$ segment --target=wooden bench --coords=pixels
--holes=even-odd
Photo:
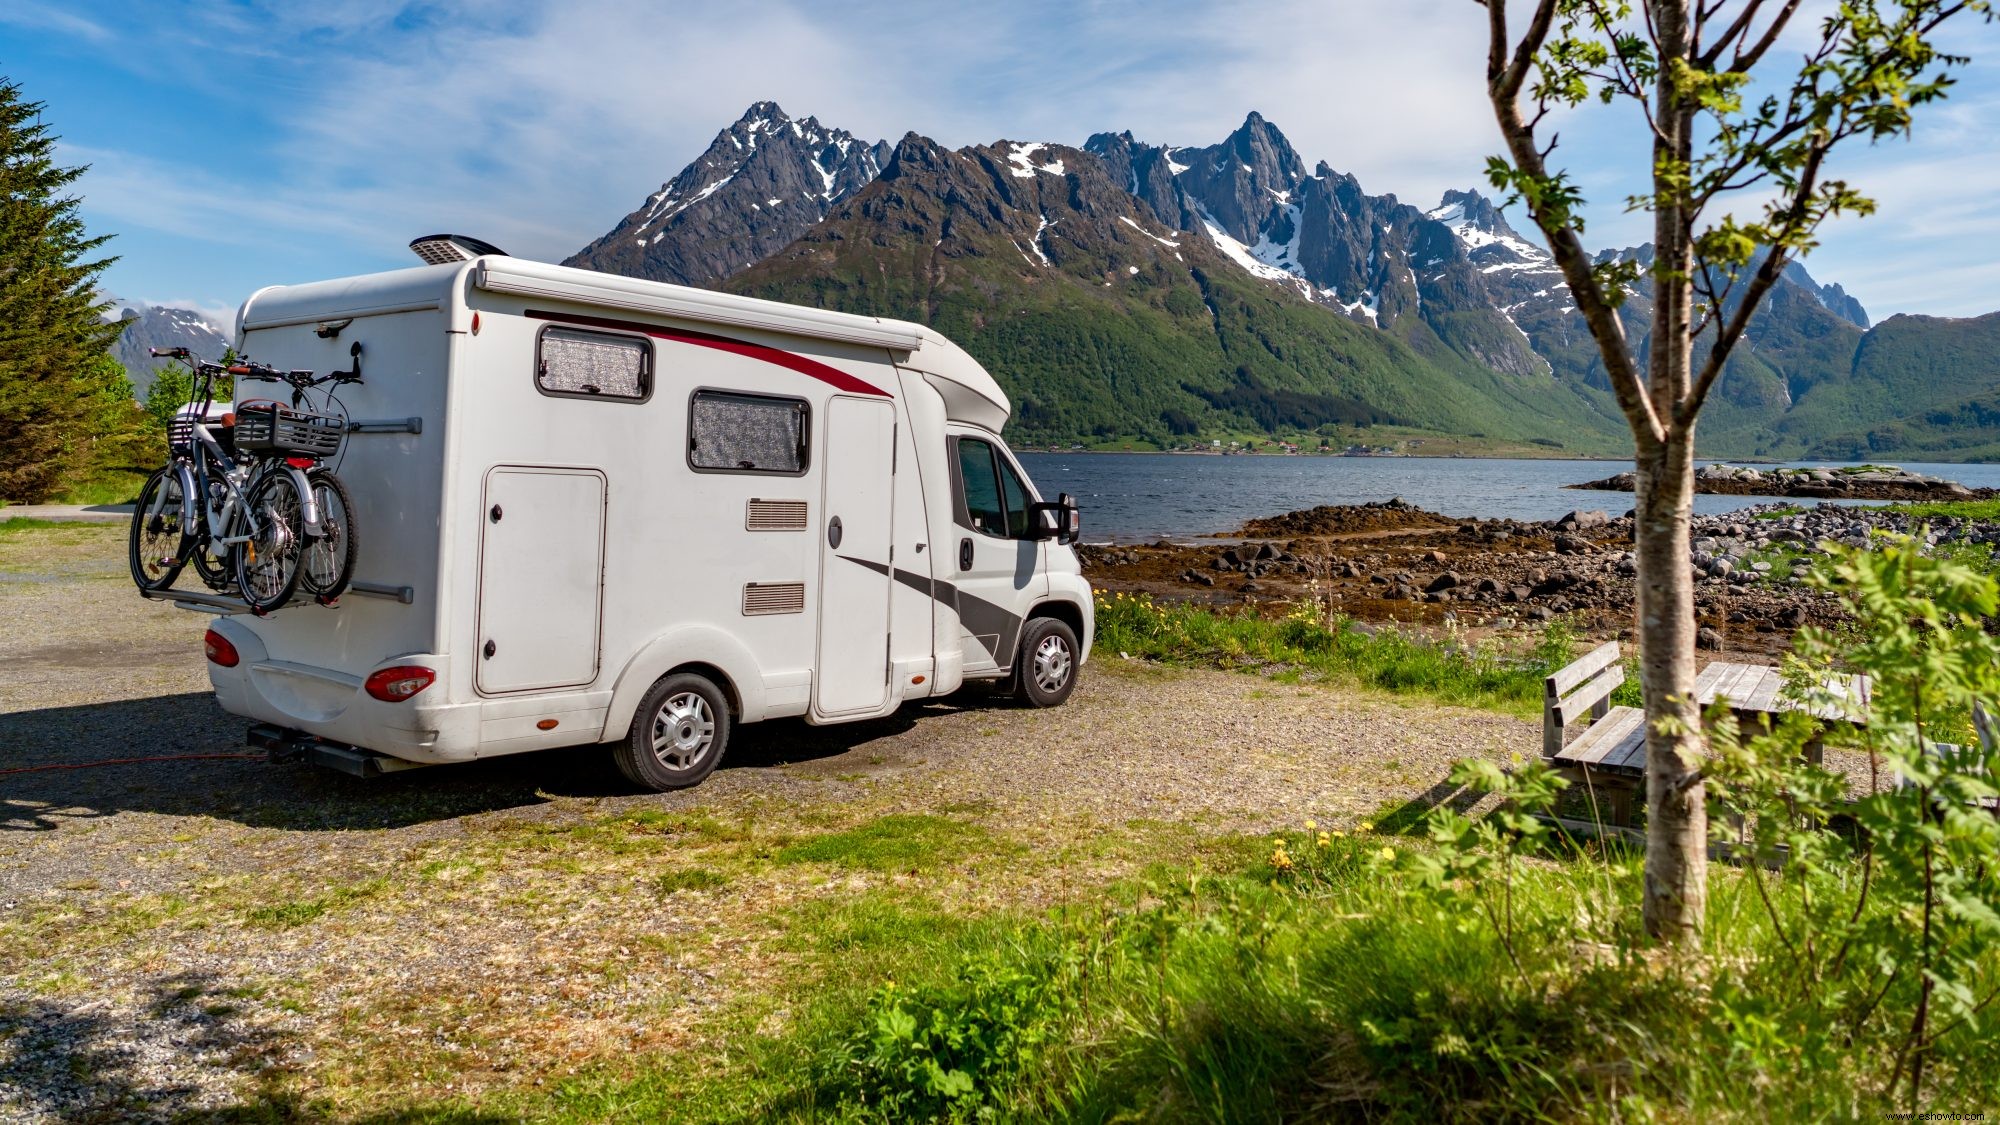
[[[1646,726],[1642,709],[1610,705],[1609,697],[1626,679],[1618,643],[1612,640],[1545,679],[1543,756],[1563,775],[1584,785],[1595,801],[1600,793],[1610,806],[1609,824],[1620,827],[1630,826],[1633,802],[1644,784]],[[1580,735],[1565,745],[1569,729],[1584,726]]]

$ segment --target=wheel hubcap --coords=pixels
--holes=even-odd
[[[714,722],[706,700],[694,692],[682,692],[669,697],[655,714],[652,724],[652,752],[659,762],[670,770],[683,771],[695,768],[709,754],[714,742]]]
[[[1034,655],[1033,672],[1037,685],[1046,692],[1059,691],[1068,681],[1072,667],[1072,658],[1069,646],[1060,636],[1050,635],[1038,645]]]

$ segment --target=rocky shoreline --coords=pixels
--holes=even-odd
[[[1504,633],[1563,616],[1588,636],[1631,636],[1633,622],[1635,562],[1631,519],[1582,509],[1555,521],[1455,520],[1396,501],[1312,509],[1248,523],[1239,539],[1226,545],[1168,542],[1082,547],[1086,575],[1097,589],[1278,613],[1307,598],[1329,599],[1337,611],[1363,622],[1388,621]],[[1703,648],[1769,656],[1785,650],[1799,625],[1835,625],[1842,619],[1833,598],[1804,585],[1806,568],[1827,542],[1860,545],[1875,531],[1908,532],[1925,525],[1932,543],[2000,544],[2000,523],[1949,518],[1919,520],[1900,512],[1822,504],[1807,510],[1777,504],[1694,518],[1690,560]]]
[[[1959,483],[1894,467],[1870,466],[1831,468],[1775,468],[1760,470],[1754,467],[1713,464],[1700,467],[1696,473],[1695,492],[1709,494],[1885,501],[1953,500],[1986,499],[2000,494],[2000,489],[1969,488]],[[1625,472],[1600,480],[1563,486],[1571,489],[1634,492],[1635,473]]]

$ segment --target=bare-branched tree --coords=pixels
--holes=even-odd
[[[1908,134],[1916,106],[1943,98],[1964,58],[1941,49],[1937,35],[1953,20],[1993,18],[1986,0],[1573,0],[1474,0],[1488,9],[1488,89],[1508,153],[1488,165],[1493,184],[1520,202],[1545,236],[1593,338],[1635,442],[1639,641],[1647,736],[1647,839],[1643,920],[1652,936],[1679,945],[1699,945],[1705,916],[1707,823],[1702,768],[1706,744],[1694,695],[1696,623],[1689,550],[1696,420],[1757,308],[1791,261],[1813,248],[1820,225],[1837,214],[1869,214],[1874,203],[1829,170],[1829,160],[1842,146]],[[1625,107],[1651,144],[1650,189],[1627,202],[1654,217],[1652,261],[1594,260],[1583,244],[1583,200],[1575,181],[1558,164],[1554,123],[1593,102]],[[1620,317],[1620,304],[1642,284],[1650,287],[1654,319],[1641,356]]]

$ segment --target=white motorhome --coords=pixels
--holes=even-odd
[[[997,383],[960,347],[919,325],[799,307],[484,254],[467,261],[259,291],[241,307],[237,349],[262,364],[324,371],[362,363],[363,383],[340,391],[352,423],[336,471],[351,489],[358,554],[354,585],[333,607],[298,603],[262,617],[232,611],[229,599],[176,589],[160,596],[219,614],[207,639],[212,684],[224,709],[253,720],[253,742],[361,772],[607,742],[634,783],[660,789],[698,784],[719,762],[734,726],[789,715],[824,724],[873,718],[977,680],[1000,681],[1032,706],[1066,700],[1093,641],[1093,602],[1074,551],[1075,503],[1044,503],[998,434],[1011,409]]]

